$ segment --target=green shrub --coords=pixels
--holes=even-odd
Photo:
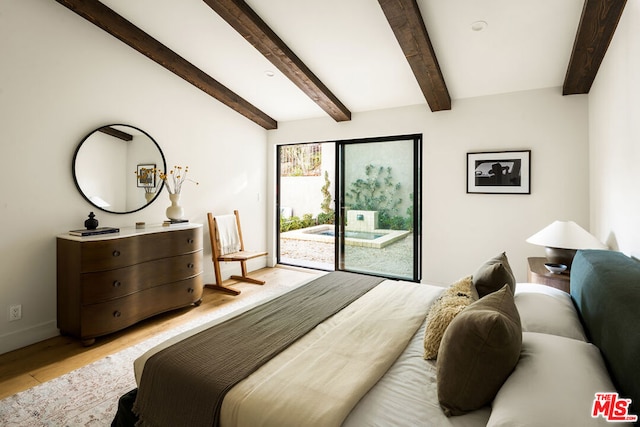
[[[284,232],[289,231],[305,228],[316,225],[316,221],[313,218],[312,214],[307,213],[303,215],[302,219],[296,216],[293,216],[289,218],[280,217],[280,232]]]
[[[325,184],[321,187],[321,192],[323,195],[323,199],[321,203],[321,208],[322,212],[318,214],[317,221],[318,224],[334,224],[335,220],[335,213],[331,206],[333,199],[331,194],[329,190],[330,186],[329,174],[326,170],[324,174]]]
[[[408,230],[412,228],[412,213],[407,217],[400,216],[398,206],[403,202],[398,194],[401,188],[401,183],[394,183],[392,175],[392,168],[370,164],[366,166],[365,172],[366,178],[360,178],[350,184],[349,189],[345,195],[346,202],[351,210],[378,211],[378,221],[380,229],[387,229]]]
[[[317,219],[317,221],[319,225],[324,224],[334,224],[335,222],[335,213],[332,209],[332,211],[328,213],[319,213]]]

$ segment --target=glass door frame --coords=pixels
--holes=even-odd
[[[275,146],[276,169],[275,208],[275,219],[276,223],[275,232],[275,237],[276,263],[278,264],[324,271],[336,271],[336,265],[335,256],[334,254],[333,266],[329,268],[330,263],[306,263],[303,258],[300,263],[296,263],[294,259],[287,261],[282,259],[281,244],[282,191],[282,151],[284,147],[312,144],[336,144],[332,139],[325,141],[314,141],[294,143],[279,144]],[[332,184],[331,188],[334,195],[337,187],[333,176],[330,176]],[[331,202],[335,213],[335,195]],[[337,164],[334,157],[333,162],[333,167],[334,171]]]
[[[412,278],[400,277],[389,275],[383,277],[421,282],[421,256],[422,252],[421,248],[422,200],[422,134],[409,134],[384,137],[377,137],[335,141],[336,148],[335,197],[335,233],[336,237],[335,270],[350,271],[344,264],[345,244],[345,204],[346,184],[344,175],[345,169],[345,147],[352,144],[357,144],[387,142],[413,140],[413,146],[413,267]],[[376,273],[377,276],[383,276]],[[357,272],[365,274],[361,271]]]
[[[315,143],[335,143],[335,172],[332,185],[334,198],[333,205],[335,216],[335,241],[334,270],[350,271],[344,268],[344,260],[343,255],[345,250],[344,231],[345,188],[344,169],[345,165],[344,146],[351,144],[413,140],[413,258],[413,267],[412,278],[400,277],[389,275],[384,277],[420,282],[422,272],[421,266],[422,220],[422,134],[408,134],[394,136],[363,138],[347,140],[331,140]],[[280,227],[281,213],[281,152],[282,147],[289,145],[299,145],[295,143],[276,146],[276,201],[275,205],[276,235],[275,244],[276,248],[276,262],[285,265],[297,266],[307,268],[318,268],[287,262],[282,262],[281,255]]]

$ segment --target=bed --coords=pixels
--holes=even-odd
[[[144,354],[134,364],[138,389],[121,398],[121,406],[132,406],[139,418],[117,415],[113,425],[159,425],[282,426],[468,426],[551,425],[563,419],[583,425],[606,425],[606,419],[589,416],[595,392],[616,392],[598,348],[586,340],[581,321],[569,294],[542,285],[518,284],[518,289],[504,254],[486,262],[476,273],[447,288],[425,284],[375,278],[352,273],[334,272],[304,284],[290,292],[179,335]],[[465,319],[483,300],[504,298],[516,313],[517,327],[509,338],[517,367],[509,365],[500,372],[491,371],[507,345],[484,342],[480,345],[498,353],[476,353],[471,347],[478,330]],[[473,288],[481,292],[449,320],[438,359],[425,360],[427,333],[435,322],[429,315],[441,310],[448,296],[458,298],[463,294],[455,287],[460,283],[469,283],[473,276]],[[475,406],[452,414],[446,398],[447,386],[457,381],[458,369],[465,374],[465,381],[477,381],[469,394]],[[230,321],[235,332],[253,329],[258,342],[276,342],[277,351],[254,349],[262,344],[250,340],[251,332],[239,333],[232,344],[204,348],[218,328],[226,340]],[[479,382],[501,376],[493,392],[478,406]],[[262,324],[279,324],[279,313],[295,322],[281,326],[286,336],[292,327],[298,335],[285,339]],[[224,360],[249,359],[249,365],[241,364],[241,378],[227,374],[238,369],[234,361],[229,368]],[[465,343],[462,352],[444,352],[452,339]],[[316,305],[322,306],[320,317],[309,321],[304,314]],[[329,303],[339,287],[350,291]],[[447,365],[458,363],[452,374]],[[244,317],[248,324],[232,323]],[[495,283],[487,290],[487,277]],[[474,363],[467,363],[469,354],[473,355]],[[223,384],[212,384],[221,376]],[[459,330],[471,335],[454,335]],[[513,315],[505,324],[513,323]],[[504,317],[499,308],[497,317]]]

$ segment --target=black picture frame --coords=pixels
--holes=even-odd
[[[153,172],[156,167],[156,164],[137,164],[137,187],[141,188],[154,187],[156,186],[156,176],[155,172]]]
[[[517,150],[515,151],[473,152],[467,153],[467,193],[490,194],[531,194],[531,150]]]

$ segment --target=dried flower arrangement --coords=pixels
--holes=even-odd
[[[158,171],[158,175],[161,180],[165,182],[167,189],[170,194],[180,194],[182,185],[185,181],[189,181],[199,185],[197,181],[187,178],[189,167],[187,166],[183,168],[182,166],[174,166],[174,169],[170,170],[168,175],[163,173],[162,171]]]
[[[146,177],[148,173],[157,175],[159,179],[156,182],[156,186],[144,187],[145,193],[155,193],[160,185],[160,182],[164,182],[166,186],[167,190],[170,194],[180,194],[182,185],[185,181],[189,181],[199,185],[199,183],[187,177],[189,167],[175,166],[166,175],[162,170],[154,168],[152,169],[141,169],[140,173],[136,172],[138,179]]]

